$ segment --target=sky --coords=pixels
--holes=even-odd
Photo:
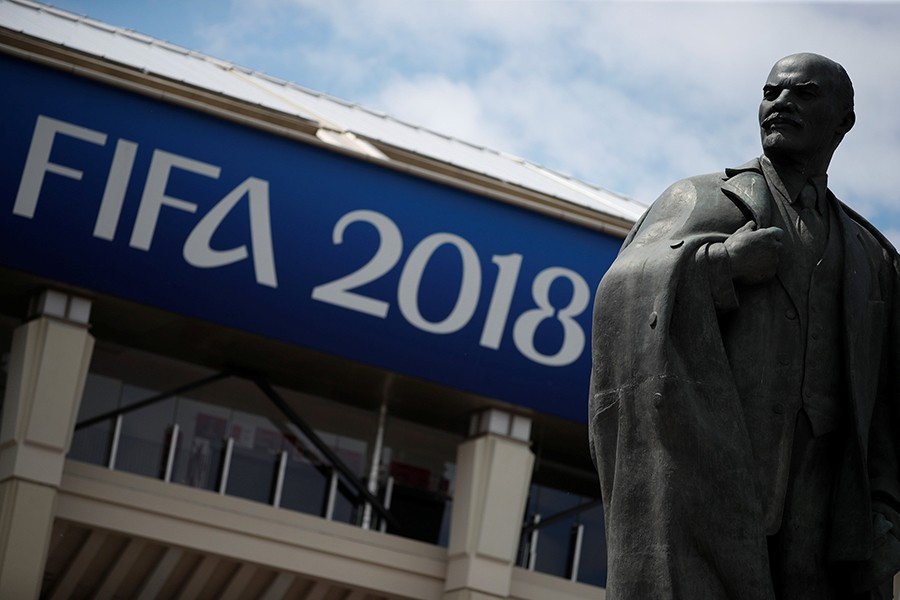
[[[585,0],[55,0],[56,7],[133,30],[383,112],[401,120],[498,151],[509,153],[648,204],[677,179],[741,164],[760,153],[757,111],[763,83],[773,63],[787,54],[809,50],[841,62],[855,84],[857,123],[834,156],[829,173],[829,187],[900,246],[900,2],[613,2]]]

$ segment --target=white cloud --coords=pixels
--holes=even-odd
[[[388,82],[371,101],[370,105],[386,107],[393,116],[460,140],[494,149],[511,146],[516,142],[505,135],[502,127],[492,119],[489,113],[491,106],[483,102],[481,97],[465,82],[455,82],[440,76],[427,76],[408,79],[398,78]]]
[[[247,0],[233,3],[223,20],[204,29],[205,51],[351,100],[462,139],[516,154],[647,202],[675,179],[740,163],[759,152],[755,113],[762,82],[772,62],[795,51],[816,51],[843,62],[856,84],[859,121],[836,156],[831,175],[834,188],[862,211],[885,223],[900,222],[900,110],[900,5],[829,3],[677,3],[361,0]]]

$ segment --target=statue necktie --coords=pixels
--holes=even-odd
[[[820,257],[824,249],[827,235],[827,224],[820,213],[818,193],[816,187],[811,183],[807,183],[798,197],[796,204],[798,214],[797,229],[802,243],[816,258]]]

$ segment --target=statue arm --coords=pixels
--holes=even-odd
[[[900,438],[898,434],[900,430],[900,269],[893,248],[884,251],[893,256],[884,261],[892,264],[886,285],[892,289],[891,302],[887,305],[890,335],[886,336],[878,397],[873,412],[869,434],[868,458],[869,482],[872,503],[874,540],[871,559],[860,564],[858,570],[851,577],[851,587],[858,591],[872,590],[880,586],[888,585],[891,577],[900,570]]]
[[[891,533],[900,540],[900,258],[890,249],[892,256],[892,300],[889,310],[890,330],[891,334],[887,338],[885,353],[888,363],[884,371],[885,380],[880,388],[884,391],[880,394],[874,410],[869,450],[872,482],[873,509],[884,516],[892,525]]]
[[[739,302],[733,276],[728,252],[723,242],[715,242],[699,248],[696,259],[706,273],[709,281],[710,289],[717,312],[725,313],[739,308]]]
[[[894,524],[896,533],[900,538],[900,258],[892,248],[884,250],[885,258],[882,262],[891,266],[883,270],[890,273],[881,277],[882,287],[888,289],[890,301],[886,303],[889,335],[885,336],[880,374],[879,389],[873,412],[869,435],[868,463],[874,509],[887,515]]]
[[[712,298],[717,311],[721,314],[737,309],[739,305],[736,285],[753,285],[765,282],[775,276],[782,247],[783,230],[750,220],[749,211],[740,200],[725,194],[722,189],[722,178],[717,175],[704,175],[680,181],[669,187],[651,207],[626,240],[624,248],[652,246],[657,247],[659,252],[666,252],[684,242],[687,238],[698,235],[727,236],[721,241],[711,241],[697,249],[695,262],[707,275]]]
[[[758,228],[755,222],[748,221],[722,242],[713,244],[706,249],[705,258],[709,262],[708,271],[717,309],[721,312],[737,309],[738,301],[734,284],[753,285],[766,282],[773,278],[776,274],[782,248],[783,229],[776,227]]]

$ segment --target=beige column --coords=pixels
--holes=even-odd
[[[64,462],[70,444],[92,352],[94,340],[88,331],[90,300],[48,289],[32,301],[29,320],[15,330],[11,348],[0,432],[0,598],[30,599],[39,595],[54,516],[57,491],[61,481]]]
[[[445,584],[444,600],[495,600],[509,596],[513,566],[518,546],[531,477],[534,458],[529,446],[531,419],[492,409],[475,416],[471,433],[474,437],[460,445],[458,450],[451,527],[448,551],[448,569]]]

